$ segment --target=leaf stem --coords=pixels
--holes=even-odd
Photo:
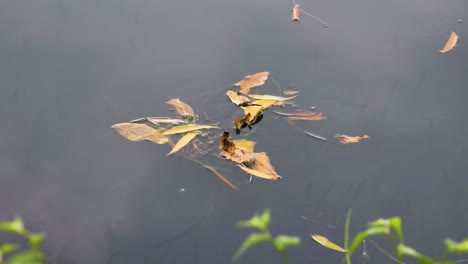
[[[352,208],[350,208],[347,213],[346,216],[345,224],[344,239],[344,247],[347,251],[348,250],[349,244],[349,228],[352,212]],[[347,264],[351,264],[350,255],[349,251],[345,256],[346,258],[346,262]]]

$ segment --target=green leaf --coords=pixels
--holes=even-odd
[[[278,251],[283,252],[287,247],[296,246],[300,246],[301,242],[301,240],[300,238],[296,236],[278,235],[274,238],[273,243],[273,244]]]
[[[243,221],[239,221],[236,225],[238,227],[242,227],[253,228],[258,229],[265,232],[266,231],[271,220],[271,216],[269,210],[265,209],[261,216],[256,213],[251,219]]]
[[[388,219],[383,219],[381,218],[372,222],[369,223],[369,226],[374,227],[382,227],[391,228],[395,231],[399,238],[401,242],[404,242],[404,238],[402,230],[401,218],[399,217],[392,217]]]
[[[432,259],[428,257],[421,254],[412,248],[409,247],[401,243],[397,246],[397,250],[398,256],[402,257],[403,256],[408,256],[413,257],[418,259],[421,264],[432,264],[434,263]]]
[[[0,255],[4,255],[9,253],[15,250],[20,246],[18,245],[9,243],[5,243],[0,246]]]
[[[42,253],[38,251],[31,250],[29,251],[24,251],[16,254],[10,257],[5,263],[8,264],[36,264],[43,263],[43,258],[44,258]]]
[[[448,238],[444,241],[447,248],[447,251],[450,253],[458,253],[456,254],[468,253],[468,238],[466,238],[462,241],[461,242],[457,242]]]
[[[363,240],[370,236],[372,236],[384,234],[389,234],[389,229],[386,227],[380,226],[376,226],[378,227],[371,227],[366,230],[359,233],[355,236],[353,240],[349,249],[350,254],[351,254],[358,248],[362,241]]]
[[[26,237],[30,243],[30,247],[34,250],[39,250],[40,245],[46,237],[47,236],[43,233],[33,233],[26,235]]]
[[[24,225],[24,224],[21,218],[17,217],[15,217],[13,221],[9,222],[1,222],[0,225],[0,231],[10,232],[19,234],[23,234],[25,232]]]
[[[267,232],[263,232],[261,233],[253,233],[248,236],[244,241],[233,257],[233,261],[237,261],[245,252],[246,250],[256,244],[268,241],[272,240],[271,239],[271,235]]]

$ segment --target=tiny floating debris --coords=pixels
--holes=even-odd
[[[316,134],[310,133],[312,132],[304,131],[305,134],[309,136],[313,137],[320,140],[327,141],[328,141],[327,138],[321,136]]]

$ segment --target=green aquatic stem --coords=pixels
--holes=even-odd
[[[344,241],[344,248],[348,251],[349,245],[349,228],[352,212],[352,208],[350,208],[347,212],[345,222]],[[347,264],[351,264],[350,258],[350,254],[351,253],[347,252],[345,256]]]

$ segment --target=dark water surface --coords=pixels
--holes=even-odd
[[[320,247],[307,236],[316,232],[341,244],[345,211],[352,206],[354,211],[351,229],[353,233],[364,228],[366,223],[379,217],[402,216],[408,244],[431,256],[438,256],[443,246],[442,239],[447,236],[458,240],[468,235],[468,138],[467,106],[468,92],[468,50],[463,40],[468,34],[468,1],[407,0],[299,1],[303,8],[327,21],[328,29],[304,15],[297,24],[290,21],[291,1],[207,1],[16,0],[0,1],[0,221],[20,214],[32,230],[48,232],[44,248],[51,263],[228,263],[248,231],[234,229],[234,223],[266,208],[272,208],[272,232],[302,236],[303,246],[289,250],[290,263],[341,263],[342,255]],[[180,98],[192,105],[197,113],[206,113],[228,126],[235,109],[225,96],[226,89],[245,75],[267,70],[285,89],[292,83],[301,93],[294,101],[303,108],[317,106],[329,119],[319,122],[297,122],[302,128],[328,137],[341,133],[356,135],[369,134],[372,139],[358,144],[345,146],[317,141],[297,131],[269,111],[249,138],[258,142],[256,149],[268,152],[282,180],[278,182],[256,181],[251,185],[242,185],[239,192],[233,191],[199,165],[179,157],[166,157],[169,146],[129,142],[112,130],[110,125],[139,117],[171,115],[165,102],[171,98]],[[279,256],[265,244],[252,249],[241,259],[240,263],[279,263]],[[220,162],[214,166],[235,183],[243,182],[246,176],[231,164]],[[452,30],[460,35],[461,45],[445,55],[438,54]],[[372,247],[368,247],[375,263],[392,263]],[[301,221],[300,214],[338,227],[333,228]],[[269,81],[260,92],[277,92],[274,84]]]

